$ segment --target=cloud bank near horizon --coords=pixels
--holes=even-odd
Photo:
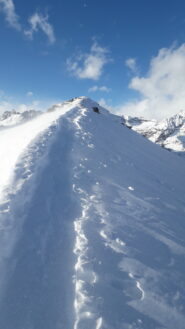
[[[139,93],[139,100],[131,101],[118,107],[116,110],[118,113],[141,116],[159,119],[170,116],[185,108],[185,44],[178,47],[164,48],[160,49],[156,57],[153,57],[150,62],[149,70],[145,76],[135,76],[130,80],[129,88]],[[133,71],[132,66],[129,68]]]

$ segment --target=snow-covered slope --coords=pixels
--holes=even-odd
[[[131,128],[149,139],[154,142],[157,143],[167,149],[172,151],[179,152],[179,154],[184,154],[185,150],[185,111],[181,111],[175,115],[170,118],[162,120],[163,121],[158,122],[154,120],[146,120],[143,118],[132,117],[126,116],[123,117],[123,123],[127,125],[130,129]]]
[[[54,110],[24,124],[0,132],[0,156],[5,162],[0,164],[1,183],[0,244],[0,329],[180,329],[184,329],[185,317],[185,205],[184,197],[185,189],[184,161],[123,126],[120,118],[99,107],[100,114],[92,110],[97,104],[87,98],[80,98],[59,106]]]
[[[32,119],[41,114],[43,112],[32,110],[22,112],[18,112],[18,111],[13,110],[11,111],[5,111],[0,117],[0,128],[11,127],[21,123],[23,123]]]

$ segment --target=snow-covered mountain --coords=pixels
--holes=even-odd
[[[184,329],[185,317],[185,188],[184,160],[168,152],[121,124],[120,117],[113,115],[91,100],[81,97],[57,106],[55,110],[50,111],[23,124],[0,131],[0,325],[0,329]]]
[[[41,114],[43,112],[32,110],[28,110],[23,112],[19,112],[14,110],[10,111],[5,111],[0,117],[0,128],[11,127],[25,122],[28,121]]]
[[[184,154],[185,150],[185,111],[180,111],[179,113],[167,119],[163,119],[162,121],[158,122],[155,120],[147,120],[143,118],[134,117],[126,116],[123,117],[123,123],[134,130],[151,140],[151,141],[159,144],[163,147],[169,150],[177,152],[182,155]]]

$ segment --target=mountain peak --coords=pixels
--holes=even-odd
[[[93,100],[92,99],[85,96],[79,96],[81,97],[76,97],[71,99],[65,102],[68,103],[73,103],[71,104],[82,106],[87,108],[87,109],[89,108],[101,106],[95,101]]]
[[[104,113],[109,111],[106,110],[102,107],[95,101],[85,96],[81,96],[79,97],[75,97],[61,103],[56,104],[47,110],[50,111],[48,112],[53,111],[59,109],[64,106],[67,106],[69,111],[74,108],[76,108],[77,111],[80,108],[85,108],[87,112],[93,110],[93,108],[97,108],[102,111],[103,109]]]
[[[184,313],[185,304],[184,297],[185,278],[184,273],[185,237],[184,220],[184,202],[185,188],[184,161],[123,126],[119,117],[113,115],[88,98],[81,97],[57,105],[55,111],[50,111],[20,125],[0,131],[0,174],[0,213],[1,219],[0,242],[0,302],[0,329],[18,329],[22,328],[43,329],[104,329],[136,328],[151,329],[157,328],[174,329],[184,329],[185,318]],[[93,107],[98,107],[100,115],[93,111]]]

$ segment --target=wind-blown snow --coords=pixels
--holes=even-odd
[[[21,112],[17,112],[14,110],[11,111],[5,111],[0,117],[0,129],[12,126],[23,123],[34,118],[35,117],[41,114],[43,112],[32,110]]]
[[[7,329],[184,329],[185,317],[185,239],[185,203],[184,199],[185,189],[184,161],[147,140],[122,125],[120,118],[99,107],[100,114],[94,112],[91,107],[99,105],[88,99],[80,98],[57,106],[55,111],[44,114],[24,124],[0,132],[0,158],[5,160],[0,163],[1,182],[0,245],[0,328]]]
[[[13,176],[12,176],[14,172],[16,163],[18,161],[19,157],[26,148],[30,143],[35,138],[54,123],[62,114],[69,110],[69,106],[65,105],[62,107],[58,107],[58,111],[50,112],[46,113],[32,120],[25,123],[20,126],[18,125],[13,128],[6,129],[0,130],[0,144],[1,142],[0,151],[0,172],[2,173],[0,177],[0,201],[2,197],[2,192],[11,180]],[[18,122],[14,120],[15,124]]]

